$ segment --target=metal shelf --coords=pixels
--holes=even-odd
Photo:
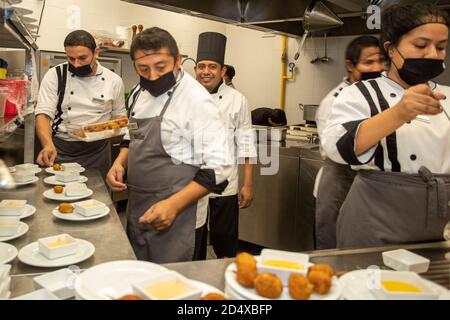
[[[38,48],[36,43],[31,34],[22,21],[20,16],[15,13],[13,9],[9,8],[4,0],[0,0],[0,46],[8,48],[18,48],[30,50],[34,49],[35,50]]]

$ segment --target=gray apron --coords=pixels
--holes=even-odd
[[[370,170],[360,170],[340,211],[337,226],[337,242],[338,248],[360,248],[381,246],[392,244],[438,241],[443,239],[443,230],[449,219],[450,175],[434,175],[426,167],[421,167],[418,174],[409,174],[394,172],[385,172]]]
[[[57,157],[56,161],[64,163],[67,162],[76,162],[86,168],[94,168],[100,170],[100,171],[104,180],[111,166],[111,145],[109,140],[104,140],[92,142],[74,141],[66,141],[56,137],[53,137],[53,142],[57,151]]]
[[[348,193],[356,175],[356,171],[352,170],[350,166],[337,163],[327,158],[323,167],[322,176],[319,182],[316,204],[315,223],[315,241],[316,249],[320,250],[336,248],[336,225],[340,209]]]
[[[193,260],[195,241],[196,216],[197,204],[193,205],[178,214],[173,223],[167,230],[160,232],[153,229],[150,225],[141,224],[137,221],[150,207],[160,201],[168,198],[183,188],[192,181],[199,168],[191,165],[174,163],[163,147],[161,136],[161,125],[165,113],[173,95],[175,88],[170,95],[160,115],[156,117],[142,119],[130,118],[130,127],[137,126],[135,130],[130,129],[130,140],[128,162],[128,184],[129,190],[127,214],[127,233],[135,253],[138,259],[159,263],[169,263]]]

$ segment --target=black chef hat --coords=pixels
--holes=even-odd
[[[222,65],[224,65],[224,61],[226,44],[227,38],[222,34],[215,32],[204,32],[199,35],[197,55],[197,62],[204,60],[211,60],[217,62]]]

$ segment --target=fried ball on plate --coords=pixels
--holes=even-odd
[[[281,296],[283,290],[283,286],[282,282],[275,274],[269,273],[261,273],[256,277],[255,282],[255,287],[256,291],[260,296],[272,299],[275,299]]]
[[[331,277],[333,277],[335,274],[335,272],[332,267],[326,264],[315,264],[309,268],[309,272],[314,271],[318,271],[323,272],[327,274]]]
[[[142,300],[139,296],[133,295],[126,295],[122,297],[117,300]]]
[[[241,264],[237,269],[236,275],[236,279],[238,283],[245,287],[249,288],[253,288],[255,279],[256,278],[258,274],[256,266],[255,266],[248,264]]]
[[[64,187],[62,186],[56,185],[58,186],[54,186],[53,189],[55,193],[60,194],[64,192]]]
[[[289,289],[289,292],[292,298],[296,300],[308,300],[313,292],[314,291],[314,287],[305,276],[296,273],[292,273],[289,277],[288,285]]]
[[[250,253],[243,252],[236,256],[236,265],[239,269],[239,266],[244,265],[248,265],[256,267],[257,263],[257,262],[253,255],[249,254]]]
[[[308,279],[314,286],[314,291],[320,294],[327,294],[329,291],[332,285],[332,277],[328,274],[324,272],[320,271],[310,271],[308,275]]]
[[[216,293],[212,292],[214,293],[209,293],[202,297],[201,296],[201,300],[227,300],[225,296],[219,293]]]
[[[54,164],[53,165],[53,170],[56,171],[61,171],[62,167],[61,169],[61,165],[60,163],[56,163]]]
[[[71,204],[67,203],[61,203],[58,209],[60,213],[66,214],[70,213],[74,213],[73,212],[75,208]]]

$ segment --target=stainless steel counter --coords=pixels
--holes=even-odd
[[[23,220],[30,228],[26,234],[19,238],[8,242],[13,245],[19,250],[23,247],[43,237],[66,233],[78,238],[84,239],[94,244],[96,250],[94,256],[78,265],[81,269],[85,269],[97,264],[109,261],[131,259],[135,260],[136,258],[116,211],[111,201],[109,193],[99,172],[95,170],[88,170],[82,174],[88,177],[87,186],[94,191],[94,195],[91,197],[104,203],[111,209],[110,214],[103,218],[96,220],[84,222],[76,222],[64,221],[56,218],[51,214],[52,210],[58,206],[58,202],[45,199],[43,196],[43,192],[52,187],[45,184],[43,180],[48,174],[43,171],[39,174],[40,180],[35,184],[28,186],[21,187],[11,192],[0,192],[0,199],[26,199],[28,203],[36,207],[38,211],[32,216]],[[12,265],[11,275],[16,275],[40,273],[55,270],[55,269],[38,268],[28,266],[15,259]]]
[[[446,242],[442,242],[375,248],[351,250],[333,250],[315,251],[309,252],[312,263],[326,263],[331,265],[337,271],[341,274],[345,272],[360,269],[365,269],[370,266],[378,266],[383,269],[388,269],[383,265],[381,252],[385,251],[404,248],[421,255],[431,260],[431,262],[428,272],[422,274],[422,276],[447,288],[450,289],[450,241]],[[221,259],[219,260],[212,260],[166,264],[165,266],[170,269],[178,272],[191,279],[201,281],[209,284],[223,291],[225,287],[224,273],[227,267],[235,259]],[[24,275],[20,276],[14,276],[12,282],[12,288],[13,296],[17,296],[30,292],[34,290],[32,278],[36,275]]]

